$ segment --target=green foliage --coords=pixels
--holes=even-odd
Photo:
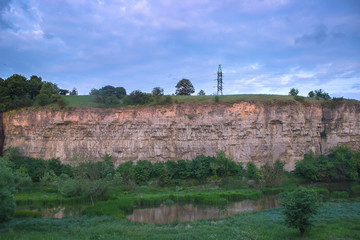
[[[356,186],[352,186],[351,189],[352,193],[356,196],[360,196],[360,185],[354,185]]]
[[[42,93],[36,96],[36,103],[40,106],[44,106],[50,103],[50,97],[46,94]]]
[[[178,95],[190,95],[195,92],[195,91],[194,87],[190,81],[191,80],[185,79],[183,79],[179,81],[176,86],[175,85],[176,90],[175,94]]]
[[[193,177],[200,180],[201,181],[205,180],[209,175],[210,177],[210,162],[214,161],[214,158],[212,157],[207,157],[203,155],[198,155],[191,163],[191,167],[193,170]]]
[[[200,96],[205,96],[206,95],[204,90],[200,90],[198,94]]]
[[[317,200],[317,196],[316,192],[311,189],[300,187],[290,192],[286,192],[282,193],[280,200],[280,204],[284,207],[283,212],[285,216],[285,224],[289,227],[295,228],[299,229],[301,237],[308,230],[311,225],[310,218],[314,216],[317,212],[318,208]]]
[[[282,161],[278,160],[273,164],[270,164],[268,161],[263,167],[262,165],[261,171],[263,178],[265,182],[266,186],[275,186],[280,184],[282,179],[283,179],[284,173],[284,168],[285,162],[280,162]]]
[[[332,192],[330,196],[332,197],[330,198],[335,198],[337,199],[342,198],[346,199],[349,198],[349,193],[345,191],[336,191]]]
[[[73,170],[77,173],[74,178],[65,178],[60,182],[59,187],[59,191],[63,196],[68,197],[72,197],[81,196],[89,198],[92,202],[94,198],[96,198],[104,196],[108,189],[111,183],[111,181],[115,173],[114,165],[111,155],[106,154],[103,161],[96,162],[92,162],[88,161],[79,163],[79,165]]]
[[[30,183],[30,178],[24,174],[19,171],[15,171],[10,168],[7,156],[0,158],[0,223],[9,220],[12,216],[14,214],[16,205],[15,202],[14,193],[21,188]]]
[[[219,103],[220,99],[220,98],[217,94],[214,99],[215,103]]]
[[[102,104],[111,105],[118,104],[120,99],[124,98],[126,95],[126,90],[122,87],[115,87],[108,85],[99,89],[99,90],[94,88],[91,90],[90,95],[94,95],[95,97],[95,102],[102,103]]]
[[[328,181],[351,180],[357,180],[359,175],[360,167],[360,156],[359,152],[353,152],[350,147],[344,146],[338,146],[331,149],[329,154],[326,157],[325,155],[315,156],[312,152],[304,155],[304,159],[296,163],[296,167],[295,172],[297,175],[313,181]]]
[[[16,219],[3,226],[1,230],[1,239],[119,239],[135,240],[140,239],[148,239],[165,240],[174,239],[178,240],[183,239],[192,239],[196,240],[201,239],[232,239],[251,240],[258,239],[267,240],[300,239],[295,229],[288,228],[281,223],[282,217],[280,209],[276,209],[236,215],[220,219],[208,219],[192,222],[181,222],[162,224],[144,224],[134,223],[125,219],[125,213],[118,209],[117,201],[108,204],[105,202],[101,205],[92,207],[93,215],[103,215],[101,211],[95,212],[98,208],[113,215],[115,217],[102,216],[56,219]],[[354,202],[352,203],[326,203],[314,220],[313,232],[305,237],[309,240],[350,239],[358,239],[360,235],[359,220],[360,222],[360,202]]]
[[[63,108],[68,105],[68,104],[63,97],[59,94],[53,94],[51,97],[52,102],[53,102],[59,106],[61,108]]]
[[[78,92],[76,88],[73,88],[71,92],[70,91],[70,95],[72,95],[77,96],[78,94]]]
[[[58,159],[51,159],[47,160],[30,158],[21,156],[18,148],[8,148],[3,155],[9,159],[9,164],[12,169],[21,171],[24,173],[28,174],[33,182],[39,182],[46,172],[50,172],[50,171],[54,172],[58,177],[63,173],[72,176],[72,166],[62,164]]]
[[[135,182],[135,172],[133,163],[130,161],[123,163],[118,166],[116,170],[120,175],[124,184],[128,184],[134,182]]]
[[[152,166],[151,162],[143,160],[139,160],[141,161],[138,161],[134,168],[135,175],[136,179],[136,183],[144,183],[150,180],[150,178],[152,174]]]
[[[301,96],[294,96],[294,100],[295,100],[299,102],[305,102],[305,97]]]
[[[159,87],[154,87],[152,91],[152,94],[155,96],[160,96],[164,95],[164,89]]]
[[[151,96],[151,94],[145,93],[139,90],[134,90],[136,91],[131,92],[129,96],[126,96],[128,97],[124,99],[124,103],[127,105],[138,105],[136,104],[144,105],[150,103],[152,99]]]
[[[293,96],[297,96],[299,92],[299,91],[300,90],[294,88],[290,89],[289,94],[289,95]]]
[[[308,97],[313,98],[315,97],[315,95],[314,91],[310,91],[308,94]]]
[[[315,90],[315,98],[318,100],[321,98],[325,100],[330,100],[331,98],[329,94],[325,92],[321,89],[317,90]]]
[[[325,92],[321,89],[313,91],[311,91],[308,93],[308,97],[312,98],[316,98],[317,100],[322,99],[326,100],[330,100],[331,98],[329,94]]]
[[[48,96],[49,98],[54,94],[59,94],[59,89],[57,85],[53,83],[49,82],[43,82],[42,86],[40,90],[40,94],[44,94]]]
[[[253,162],[248,162],[246,166],[246,177],[249,179],[255,180],[259,180],[261,175],[260,176],[260,171],[257,167]]]

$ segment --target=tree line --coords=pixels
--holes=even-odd
[[[67,105],[65,101],[60,95],[65,95],[71,91],[64,89],[60,89],[56,84],[49,82],[43,81],[41,77],[33,75],[28,79],[20,74],[15,74],[5,79],[0,78],[0,111],[3,112],[19,108],[33,106],[43,106],[54,103],[61,107],[63,107]],[[70,93],[77,96],[77,90],[74,88]]]

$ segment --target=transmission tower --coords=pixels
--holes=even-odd
[[[222,77],[222,71],[220,63],[219,65],[217,75],[217,95],[223,95],[222,88],[222,82],[223,84]]]

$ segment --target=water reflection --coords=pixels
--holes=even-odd
[[[176,221],[181,222],[193,221],[201,219],[205,219],[220,218],[236,214],[249,212],[280,207],[275,197],[265,197],[260,200],[256,201],[252,201],[248,200],[233,203],[223,208],[217,207],[202,207],[189,204],[185,205],[180,205],[176,204],[171,206],[167,206],[163,205],[157,208],[141,209],[137,209],[133,211],[133,214],[127,216],[127,220],[128,219],[135,222],[158,223],[168,223]]]

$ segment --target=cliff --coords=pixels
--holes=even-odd
[[[113,156],[117,164],[129,160],[143,160],[160,161],[186,159],[191,159],[201,154],[208,155],[215,155],[218,150],[224,150],[227,155],[236,161],[246,162],[252,161],[259,165],[279,159],[286,162],[285,169],[290,170],[294,169],[295,162],[303,158],[303,154],[312,150],[315,154],[326,153],[328,149],[339,144],[346,144],[357,150],[360,146],[360,106],[356,104],[341,104],[331,107],[325,107],[320,104],[301,103],[292,101],[287,103],[265,102],[259,102],[255,103],[245,102],[230,104],[177,105],[135,108],[102,109],[92,108],[79,108],[57,111],[45,108],[37,110],[27,109],[3,114],[3,126],[5,135],[4,144],[4,149],[11,147],[18,147],[23,154],[36,158],[59,158],[62,162],[69,163],[77,156],[95,160],[101,158],[107,153]]]

